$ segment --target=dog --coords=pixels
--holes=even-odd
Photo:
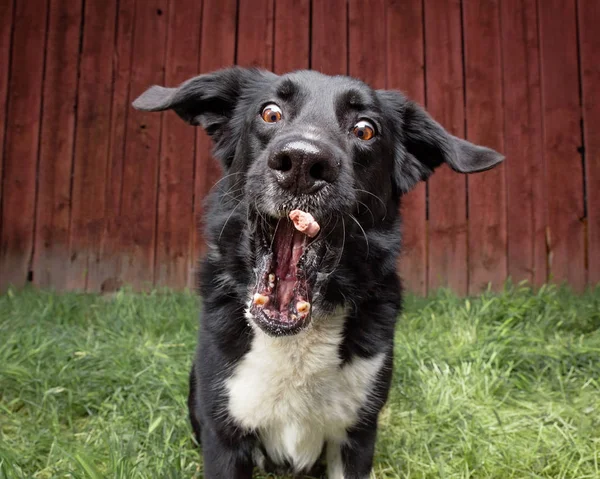
[[[189,415],[195,436],[202,447],[205,478],[252,478],[254,466],[275,474],[326,474],[330,479],[368,478],[372,467],[379,413],[386,402],[392,375],[394,328],[401,311],[402,294],[396,266],[401,247],[400,197],[444,162],[457,172],[470,173],[488,170],[504,160],[500,153],[450,135],[419,106],[397,91],[375,90],[359,80],[345,76],[327,76],[314,71],[298,71],[279,76],[266,70],[233,67],[192,78],[176,88],[152,86],[132,103],[136,109],[148,111],[174,110],[185,122],[202,127],[213,140],[215,155],[225,172],[208,197],[205,219],[207,253],[200,267],[199,286],[202,304],[198,348],[190,374]]]

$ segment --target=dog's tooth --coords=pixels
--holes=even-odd
[[[303,301],[298,301],[296,304],[296,310],[297,310],[299,314],[304,315],[308,314],[311,306],[309,302]]]
[[[274,284],[276,277],[275,279],[275,274],[271,273],[268,276],[268,281],[271,285],[272,282]]]
[[[255,293],[253,297],[253,304],[260,307],[265,306],[269,301],[269,297],[265,295],[259,294],[261,293]]]

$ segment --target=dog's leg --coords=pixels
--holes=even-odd
[[[376,439],[376,427],[362,428],[349,431],[347,439],[342,444],[329,442],[327,450],[328,474],[328,479],[368,479],[372,468],[374,451]]]
[[[252,442],[242,438],[234,445],[226,445],[208,425],[204,424],[202,430],[202,445],[204,461],[204,475],[205,479],[252,479],[253,465],[251,458]]]
[[[188,406],[189,416],[192,427],[197,443],[200,444],[201,442],[201,423],[200,418],[197,413],[197,381],[195,372],[193,364],[189,376],[189,385]]]

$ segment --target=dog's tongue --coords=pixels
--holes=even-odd
[[[274,245],[276,264],[275,274],[277,278],[277,291],[276,293],[281,311],[287,310],[293,296],[293,291],[297,276],[297,265],[302,255],[306,236],[302,233],[296,230],[291,222],[282,220],[279,225],[276,233]]]

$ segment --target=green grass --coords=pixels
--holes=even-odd
[[[506,292],[463,300],[443,291],[430,299],[409,298],[397,331],[394,381],[389,403],[381,415],[374,476],[380,478],[600,478],[600,288],[579,297],[551,286],[534,293],[525,288],[507,287]],[[194,295],[169,293],[142,295],[121,292],[109,299],[97,296],[69,294],[61,295],[29,290],[0,296],[0,478],[165,478],[202,477],[202,465],[191,439],[186,416],[186,395],[188,370],[195,343],[198,302]]]

